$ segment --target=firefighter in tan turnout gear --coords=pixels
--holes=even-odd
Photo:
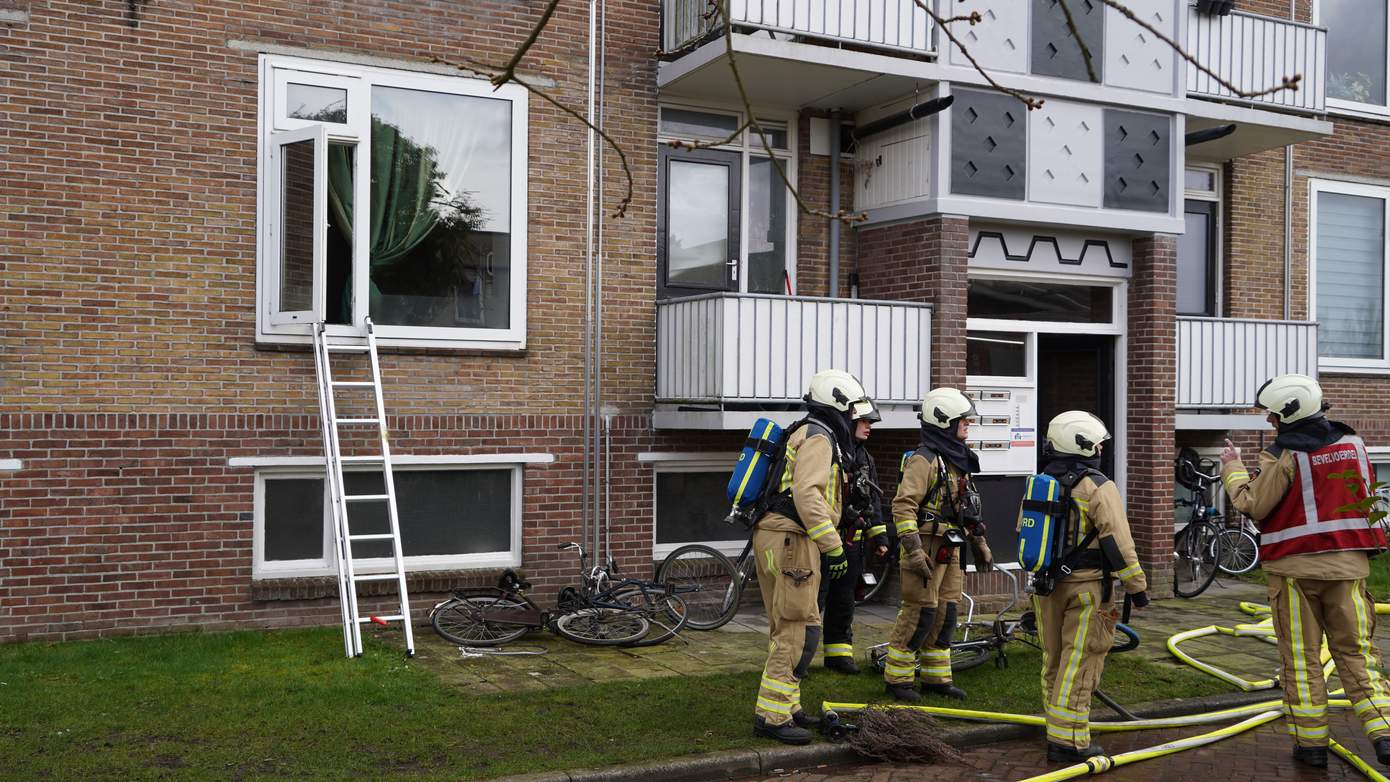
[[[846,477],[854,449],[852,416],[873,406],[855,377],[837,369],[816,373],[805,398],[807,417],[789,427],[783,459],[773,466],[774,493],[767,506],[768,512],[757,522],[752,539],[760,589],[769,624],[769,652],[756,702],[755,734],[791,744],[806,744],[812,738],[807,728],[818,725],[820,720],[801,711],[799,681],[804,677],[820,643],[821,621],[817,605],[822,554],[826,554],[826,578],[843,578],[849,562],[836,528],[841,517]]]
[[[1259,475],[1252,478],[1229,439],[1221,456],[1223,484],[1235,509],[1252,517],[1260,528],[1260,558],[1268,579],[1268,593],[1281,656],[1286,728],[1295,741],[1294,759],[1313,767],[1326,767],[1329,736],[1326,686],[1320,657],[1324,632],[1338,677],[1382,764],[1390,765],[1390,687],[1376,668],[1379,661],[1371,640],[1375,625],[1374,602],[1364,583],[1369,573],[1368,556],[1386,547],[1384,532],[1369,525],[1367,511],[1350,507],[1365,497],[1372,475],[1365,445],[1349,426],[1326,419],[1322,390],[1312,378],[1291,374],[1272,378],[1258,390],[1256,405],[1268,412],[1268,421],[1278,429],[1274,445],[1259,455]]]
[[[1043,652],[1043,691],[1049,761],[1074,762],[1105,753],[1101,747],[1090,742],[1089,728],[1090,696],[1099,683],[1120,613],[1111,602],[1113,579],[1118,576],[1137,609],[1148,605],[1146,577],[1139,564],[1119,489],[1099,469],[1102,442],[1111,438],[1102,420],[1085,411],[1070,411],[1057,415],[1048,425],[1044,472],[1070,491],[1062,562],[1034,579],[1034,604]]]
[[[963,578],[961,549],[968,541],[982,570],[992,566],[992,559],[979,518],[979,499],[969,478],[980,469],[977,455],[965,445],[971,418],[977,414],[972,402],[955,388],[936,388],[924,397],[921,413],[921,438],[918,449],[905,459],[902,478],[891,507],[901,549],[900,563],[901,605],[887,647],[884,672],[886,692],[897,700],[916,701],[921,699],[913,685],[920,653],[922,666],[922,692],[962,699],[966,694],[952,682],[949,646],[954,634]]]

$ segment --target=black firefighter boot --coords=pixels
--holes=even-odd
[[[825,658],[824,663],[825,668],[842,674],[853,675],[860,673],[859,667],[851,656],[834,656]]]
[[[1390,737],[1383,737],[1373,740],[1374,747],[1377,759],[1382,765],[1390,766]]]
[[[1048,741],[1047,758],[1049,762],[1055,762],[1078,763],[1083,762],[1090,758],[1106,754],[1103,748],[1096,744],[1091,744],[1083,748],[1074,748],[1070,746],[1055,743]]]
[[[895,700],[913,703],[921,701],[921,697],[914,687],[912,683],[891,683],[885,682],[885,692]]]
[[[1293,753],[1294,760],[1300,764],[1316,768],[1326,768],[1328,764],[1328,749],[1324,746],[1295,746]]]
[[[967,696],[964,690],[949,682],[945,683],[927,683],[925,682],[921,684],[921,689],[924,694],[937,695],[959,700],[965,700]]]
[[[755,736],[774,739],[789,745],[804,745],[810,743],[812,736],[809,731],[796,725],[795,721],[789,721],[780,725],[768,725],[763,717],[757,716],[755,720],[755,727],[754,732]]]

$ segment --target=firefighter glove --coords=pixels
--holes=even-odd
[[[1146,591],[1141,591],[1130,595],[1131,604],[1136,608],[1142,609],[1148,606],[1150,601]]]
[[[910,569],[919,573],[925,577],[929,577],[932,571],[932,567],[926,555],[925,551],[921,548],[916,548],[907,552],[907,562]]]
[[[829,575],[832,580],[836,580],[842,577],[848,571],[849,565],[843,546],[838,546],[826,553],[828,561],[827,568]]]

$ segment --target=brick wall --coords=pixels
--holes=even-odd
[[[958,216],[937,214],[915,221],[863,228],[859,230],[858,250],[860,254],[861,293],[865,298],[928,302],[933,305],[931,378],[933,387],[945,385],[963,388],[965,383],[965,339],[968,243],[968,219]]]
[[[1127,375],[1127,512],[1140,558],[1155,594],[1167,594],[1172,575],[1173,450],[1175,439],[1175,389],[1176,343],[1174,325],[1176,314],[1176,242],[1173,236],[1157,235],[1134,240],[1133,273],[1129,287]]]

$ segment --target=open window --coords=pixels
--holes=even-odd
[[[323,312],[327,219],[326,130],[321,126],[309,126],[272,134],[268,164],[270,169],[269,212],[266,241],[271,264],[278,272],[272,284],[271,324],[311,323],[321,319]]]
[[[266,55],[262,60],[262,137],[258,340],[303,341],[311,322],[322,320],[341,333],[357,333],[370,315],[384,344],[512,349],[525,345],[527,115],[525,90],[513,84],[496,89],[487,81]]]

